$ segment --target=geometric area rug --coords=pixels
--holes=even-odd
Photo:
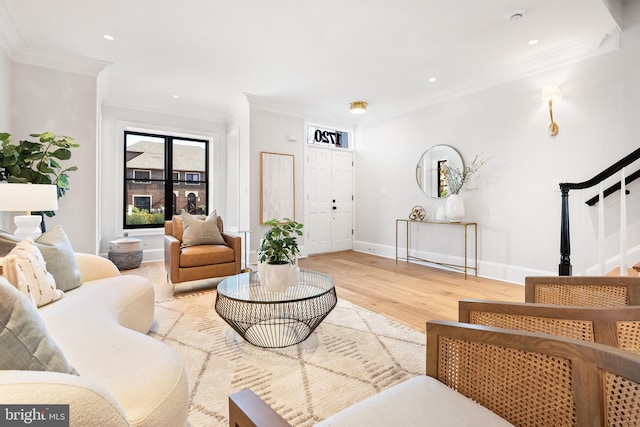
[[[219,317],[214,308],[216,291],[191,294],[156,303],[155,322],[149,335],[164,342],[178,353],[186,368],[190,391],[189,422],[192,427],[209,426],[228,426],[228,395],[249,387],[294,426],[308,427],[345,408],[388,387],[425,372],[426,356],[425,335],[396,322],[339,298],[334,309],[308,338],[300,344],[278,349],[267,349],[256,347],[245,341]]]

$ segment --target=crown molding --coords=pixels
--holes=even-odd
[[[26,47],[20,49],[11,56],[12,60],[18,63],[37,66],[73,73],[94,77],[107,67],[113,63],[90,58],[67,55]]]
[[[20,31],[18,26],[7,8],[4,0],[0,0],[0,48],[11,58],[14,52],[26,45],[25,41]]]
[[[201,109],[196,111],[187,109],[173,108],[165,108],[161,107],[156,104],[142,103],[130,103],[125,100],[118,101],[110,100],[102,101],[102,105],[113,108],[144,112],[182,118],[192,120],[196,120],[220,124],[226,125],[227,121],[227,117],[223,114],[212,112],[209,114],[203,113]]]
[[[47,68],[95,77],[111,63],[90,58],[62,54],[28,47],[19,27],[13,18],[4,1],[0,0],[0,46],[13,62],[19,63]]]

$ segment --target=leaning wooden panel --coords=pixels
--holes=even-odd
[[[611,306],[640,305],[640,277],[590,276],[534,276],[525,278],[525,302],[534,303],[581,306]]]
[[[640,355],[614,348],[609,346],[542,334],[442,321],[427,322],[427,351],[431,356],[427,368],[427,374],[434,377],[518,426],[548,425],[553,426],[570,426],[611,425],[604,423],[611,414],[601,405],[593,402],[606,402],[604,374],[610,374],[617,384],[625,383],[624,390],[634,401],[621,409],[613,403],[609,406],[618,408],[617,420],[623,420],[623,425],[637,425],[637,392],[640,382]]]

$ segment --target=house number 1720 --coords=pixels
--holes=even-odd
[[[339,132],[317,129],[316,129],[314,133],[314,138],[315,142],[319,143],[323,143],[332,144],[336,146],[341,146],[341,135]]]

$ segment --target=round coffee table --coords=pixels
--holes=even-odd
[[[289,287],[285,292],[272,292],[261,284],[257,272],[247,272],[224,279],[218,284],[215,310],[231,327],[250,343],[259,347],[272,348],[286,347],[304,341],[331,311],[338,301],[332,277],[312,271],[300,270],[300,285]]]

